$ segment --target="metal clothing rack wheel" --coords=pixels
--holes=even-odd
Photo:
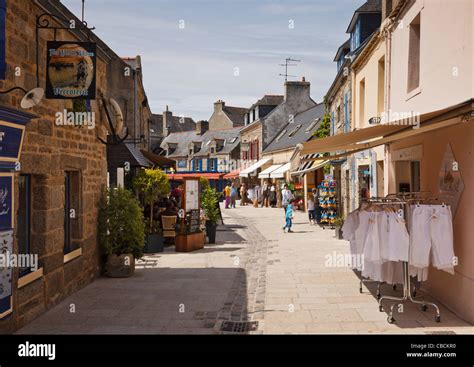
[[[411,287],[411,280],[409,274],[409,266],[408,262],[403,262],[404,283],[403,296],[402,298],[387,296],[382,296],[379,300],[379,309],[382,313],[383,311],[382,301],[385,299],[397,301],[390,306],[390,312],[387,320],[389,323],[393,323],[397,320],[393,317],[394,307],[398,304],[406,302],[409,302],[421,305],[421,310],[426,311],[429,306],[435,308],[436,312],[435,320],[438,324],[441,320],[441,317],[439,308],[436,304],[431,302],[427,302],[423,300],[419,301],[413,298],[409,290]]]

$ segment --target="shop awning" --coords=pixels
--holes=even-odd
[[[270,178],[270,174],[274,171],[282,166],[282,164],[276,164],[278,165],[273,165],[267,168],[261,172],[258,176],[259,178],[263,179],[267,178],[266,179]]]
[[[239,168],[228,173],[223,176],[224,179],[233,179],[238,178],[241,170]]]
[[[317,159],[315,160],[307,160],[302,167],[295,171],[291,172],[291,175],[303,175],[309,172],[311,172],[319,169],[330,163],[330,160],[322,159]],[[311,157],[311,156],[307,158],[309,159],[316,158],[318,157]]]
[[[177,173],[173,174],[167,174],[169,180],[173,180],[180,181],[184,180],[186,178],[198,178],[203,177],[208,179],[209,180],[219,180],[225,174],[221,173]]]
[[[276,169],[276,170],[270,173],[270,177],[273,178],[284,178],[285,174],[289,171],[291,167],[291,163],[289,162]]]
[[[247,168],[241,171],[239,175],[241,177],[245,177],[256,176],[256,170],[260,168],[264,165],[272,162],[272,158],[268,157],[267,158],[263,158],[254,164]]]
[[[175,161],[164,156],[162,156],[158,155],[146,150],[140,148],[140,152],[151,162],[156,166],[160,167],[161,168],[166,168],[173,167],[177,164],[176,163]]]
[[[395,133],[407,128],[407,125],[378,125],[371,127],[357,130],[347,133],[332,136],[325,138],[312,140],[304,143],[300,154],[305,155],[319,153],[335,152],[348,149],[354,150],[362,148],[367,149],[363,143],[374,139],[379,139],[387,135]]]
[[[409,138],[417,135],[452,126],[468,118],[472,112],[473,102],[470,100],[463,103],[445,109],[424,114],[419,117],[419,126],[417,127],[405,124],[403,120],[397,121],[393,121],[389,124],[379,125],[347,133],[314,140],[304,143],[300,154],[305,155],[330,152],[337,154],[330,156],[331,160],[335,160],[359,152],[396,141]],[[318,158],[302,159],[303,160],[315,160]]]

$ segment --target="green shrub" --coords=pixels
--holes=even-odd
[[[159,199],[168,195],[170,191],[170,185],[168,177],[161,169],[144,169],[134,179],[133,184],[134,188],[138,190],[139,194],[145,203],[149,205],[150,215],[148,227],[148,233],[153,233],[153,207],[155,202],[159,201]]]
[[[132,254],[137,260],[143,256],[142,252],[145,242],[145,227],[142,210],[138,202],[130,191],[120,188],[112,188],[103,192],[99,206],[98,231],[99,243],[105,254],[110,255]]]
[[[218,222],[220,215],[220,211],[218,206],[219,204],[220,193],[218,193],[216,189],[209,187],[202,191],[201,196],[201,207],[204,211],[207,219],[214,224]]]

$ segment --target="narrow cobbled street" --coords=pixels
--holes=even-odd
[[[404,312],[396,315],[396,323],[388,324],[386,312],[380,312],[375,295],[376,285],[366,282],[362,295],[359,291],[359,278],[350,268],[326,266],[326,255],[345,254],[349,251],[348,242],[334,239],[334,231],[308,225],[304,213],[298,213],[295,222],[294,233],[282,233],[283,209],[238,207],[223,211],[225,226],[219,226],[216,244],[194,253],[175,253],[171,247],[165,253],[148,256],[138,263],[136,274],[130,279],[101,278],[69,298],[18,332],[20,334],[165,334],[262,333],[428,333],[474,333],[474,328],[441,306],[442,323],[435,323],[433,309],[423,312],[412,304],[405,305]],[[382,294],[400,295],[389,286],[382,286]]]

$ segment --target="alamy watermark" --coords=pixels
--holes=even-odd
[[[337,251],[333,251],[332,253],[325,255],[325,266],[328,268],[350,268],[360,270],[364,269],[364,254],[352,254],[338,253]]]
[[[381,124],[396,125],[403,125],[412,126],[416,129],[420,127],[420,121],[421,113],[412,111],[406,112],[408,111],[395,112],[390,109],[388,112],[381,112],[380,122]]]
[[[0,269],[5,268],[25,268],[29,269],[34,272],[38,270],[39,266],[38,265],[38,254],[14,254],[7,251],[0,254]]]
[[[91,130],[95,128],[96,124],[95,123],[95,112],[77,112],[67,111],[65,108],[64,111],[58,111],[55,115],[55,122],[56,126],[69,126],[86,127]]]

